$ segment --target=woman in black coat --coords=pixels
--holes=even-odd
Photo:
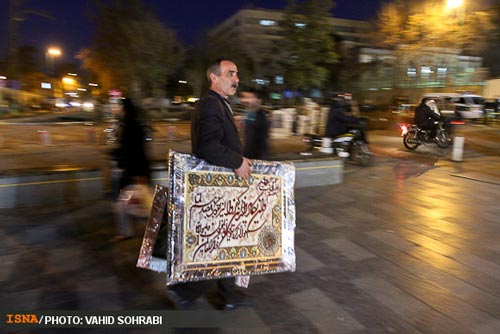
[[[149,184],[150,178],[150,165],[146,154],[145,143],[146,136],[144,128],[138,119],[138,109],[128,97],[122,100],[124,116],[122,124],[121,135],[119,141],[120,147],[121,161],[119,167],[123,169],[123,173],[120,182],[120,190],[128,185],[138,183]]]

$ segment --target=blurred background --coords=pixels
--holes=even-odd
[[[222,56],[234,59],[240,70],[241,85],[255,87],[265,92],[265,103],[271,105],[292,105],[304,96],[320,102],[332,92],[349,92],[359,104],[361,111],[376,110],[385,112],[403,103],[414,104],[426,93],[447,92],[471,92],[492,100],[500,94],[496,79],[500,74],[500,52],[496,46],[500,37],[500,6],[493,1],[428,0],[424,1],[397,0],[393,1],[343,1],[317,0],[290,2],[284,1],[218,1],[210,3],[187,1],[73,1],[71,7],[58,0],[47,1],[9,0],[0,4],[0,114],[5,117],[30,112],[60,111],[69,108],[96,113],[99,118],[106,117],[114,98],[125,94],[139,99],[151,118],[173,110],[180,105],[189,106],[208,88],[204,73],[210,60]]]

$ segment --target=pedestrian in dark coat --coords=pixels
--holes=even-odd
[[[192,153],[212,164],[232,169],[239,176],[245,179],[250,178],[251,168],[251,161],[244,156],[237,129],[233,117],[233,113],[227,98],[235,94],[239,83],[237,66],[231,60],[221,59],[214,62],[207,70],[207,76],[210,83],[210,89],[204,98],[200,100],[192,117],[191,130]],[[177,308],[186,308],[198,298],[212,286],[213,281],[203,281],[177,284],[168,289],[168,295]],[[248,304],[242,292],[236,287],[233,279],[220,279],[216,282],[218,295],[222,309],[231,309]]]
[[[138,118],[138,109],[129,98],[124,98],[122,102],[124,114],[119,142],[120,148],[120,168],[124,169],[120,182],[120,190],[129,185],[135,183],[142,183],[149,184],[150,180],[150,164],[146,153],[145,142],[146,136],[144,128]]]
[[[268,158],[269,125],[266,113],[261,107],[262,100],[258,92],[254,89],[250,88],[241,92],[241,103],[245,106],[246,110],[244,121],[244,127],[245,139],[244,152],[245,156],[251,159],[258,159],[263,160]]]
[[[122,171],[119,183],[119,194],[116,201],[113,206],[113,211],[116,227],[116,233],[115,240],[122,240],[130,238],[134,236],[134,231],[130,209],[127,202],[132,197],[145,203],[151,201],[145,195],[148,193],[150,180],[150,164],[146,154],[145,141],[146,134],[144,129],[138,118],[138,109],[129,98],[124,98],[122,102],[123,119],[120,126],[118,136],[118,147],[115,154],[118,161],[118,166]],[[149,204],[146,203],[144,208],[148,208]]]

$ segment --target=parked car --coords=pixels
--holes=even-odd
[[[485,115],[484,111],[485,105],[485,100],[482,96],[478,95],[464,93],[458,97],[453,99],[453,104],[454,102],[456,112],[460,115],[461,118],[472,119],[483,118]]]
[[[496,97],[496,98],[488,100],[485,103],[485,116],[489,118],[500,118],[500,97]]]

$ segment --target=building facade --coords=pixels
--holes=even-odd
[[[341,61],[336,72],[337,82],[334,88],[352,92],[361,100],[370,100],[378,104],[391,104],[393,97],[402,96],[412,103],[416,102],[423,93],[431,91],[470,91],[480,93],[488,72],[482,67],[482,58],[461,55],[457,49],[433,48],[415,50],[401,45],[397,50],[389,50],[378,48],[371,40],[373,27],[370,22],[337,18],[328,18],[337,42],[337,50]],[[286,37],[279,23],[285,18],[285,11],[261,9],[242,9],[210,31],[208,35],[213,45],[223,44],[222,41],[238,41],[238,45],[242,48],[241,52],[248,56],[252,63],[252,74],[255,84],[273,86],[277,91],[285,80],[279,72],[278,42]],[[296,25],[300,26],[301,22],[297,20]]]
[[[226,54],[227,50],[227,41],[236,41],[240,49],[237,53],[244,55],[251,62],[250,66],[254,83],[258,85],[264,85],[271,88],[271,91],[279,91],[285,80],[280,65],[280,56],[279,42],[286,37],[280,24],[285,18],[285,11],[259,9],[242,9],[217,26],[209,32],[210,49],[214,50],[222,44],[226,49],[218,50],[218,54]],[[329,18],[333,33],[339,43],[336,51],[340,53],[342,49],[347,48],[359,47],[365,45],[369,42],[371,27],[370,23],[364,21]],[[299,20],[295,24],[298,28],[305,24]],[[245,71],[245,66],[239,66],[240,70]],[[242,73],[243,77],[250,73]]]
[[[401,46],[395,50],[388,50],[372,48],[359,48],[359,65],[365,69],[357,83],[357,91],[376,104],[384,104],[391,103],[391,97],[398,97],[411,103],[417,103],[423,94],[434,92],[451,92],[468,91],[480,94],[487,78],[487,70],[482,67],[482,58],[478,57],[462,55],[458,50],[445,48],[427,48],[416,50]]]

